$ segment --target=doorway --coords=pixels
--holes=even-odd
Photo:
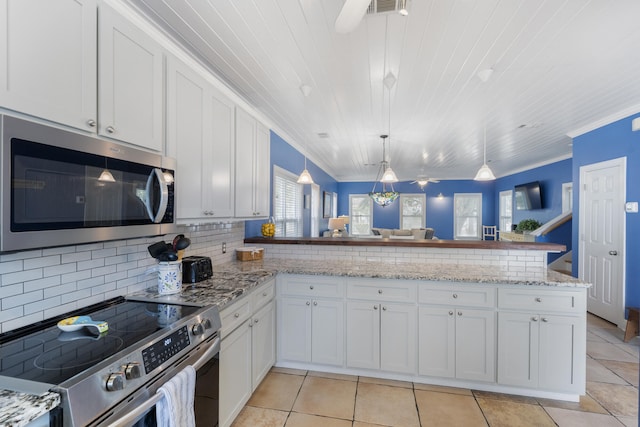
[[[581,167],[580,172],[579,225],[579,278],[592,284],[587,295],[587,310],[592,313],[619,326],[624,325],[624,304],[625,282],[624,272],[625,248],[625,219],[624,203],[626,196],[626,158],[620,158]]]

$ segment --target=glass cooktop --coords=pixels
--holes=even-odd
[[[57,385],[124,349],[146,339],[150,335],[174,322],[190,315],[197,311],[197,307],[130,301],[118,298],[83,311],[75,312],[28,327],[28,331],[21,330],[0,335],[0,376],[10,377]],[[85,328],[72,332],[63,332],[56,326],[59,320],[73,315],[89,315],[94,321],[108,321],[108,330],[98,335],[94,328]]]

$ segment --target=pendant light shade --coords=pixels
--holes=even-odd
[[[308,170],[307,169],[307,160],[305,155],[305,166],[297,181],[297,183],[305,185],[306,184],[313,184],[314,182]]]
[[[116,181],[112,174],[108,169],[104,169],[100,175],[98,179],[98,181],[103,182],[114,182]]]
[[[487,164],[486,157],[486,125],[484,131],[484,147],[483,164],[475,176],[474,180],[479,181],[489,181],[497,179]]]
[[[380,178],[380,182],[385,183],[391,183],[398,182],[398,179],[391,167],[387,167],[383,174],[381,180]]]

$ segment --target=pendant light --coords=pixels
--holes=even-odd
[[[107,165],[107,159],[105,156],[105,168],[101,173],[98,179],[98,181],[103,182],[116,182],[116,181],[111,172],[108,170]]]
[[[307,159],[305,155],[305,164],[304,169],[300,175],[297,181],[297,183],[305,185],[306,184],[314,184],[314,182],[310,174],[307,169]]]
[[[486,157],[486,124],[484,130],[484,156],[483,154],[484,163],[478,171],[474,179],[474,180],[479,181],[489,181],[497,179],[487,164]]]
[[[369,195],[373,201],[382,207],[385,207],[389,205],[398,198],[399,193],[394,190],[393,186],[393,182],[398,182],[397,178],[389,166],[385,154],[385,140],[389,135],[381,135],[383,142],[383,157],[378,174],[375,179],[373,188]],[[382,184],[382,190],[376,193],[376,187],[378,182],[378,177],[382,178],[379,180]],[[391,187],[391,191],[387,191],[386,184],[388,183]],[[387,176],[385,180],[385,175]]]

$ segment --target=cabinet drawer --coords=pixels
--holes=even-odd
[[[335,276],[296,275],[287,275],[285,276],[278,276],[278,292],[283,295],[321,297],[344,297],[345,282],[344,278]]]
[[[223,338],[230,333],[242,323],[251,317],[251,302],[250,298],[242,298],[223,309],[220,313],[222,326],[221,329],[221,337]]]
[[[534,311],[546,311],[568,313],[582,313],[586,311],[585,291],[551,290],[544,289],[500,288],[498,294],[498,306],[502,309],[512,309]]]
[[[261,285],[252,291],[251,296],[250,294],[252,311],[254,313],[274,298],[275,292],[275,282],[276,281],[272,280],[267,283]]]
[[[416,285],[413,281],[399,280],[369,279],[358,279],[349,279],[347,286],[347,297],[350,299],[363,299],[386,302],[415,302],[416,298]]]
[[[459,306],[478,307],[491,308],[496,306],[496,289],[492,287],[488,287],[481,285],[470,285],[466,286],[457,284],[454,288],[449,284],[420,284],[418,288],[418,302],[422,304],[452,305]]]

